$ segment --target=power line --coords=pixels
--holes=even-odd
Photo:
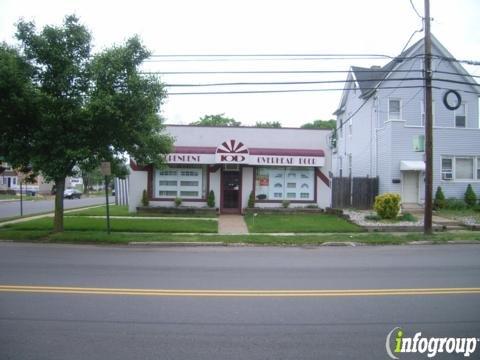
[[[293,55],[289,57],[276,56],[268,57],[267,55],[260,57],[239,56],[239,57],[232,56],[232,57],[209,58],[207,54],[205,57],[197,58],[179,58],[175,59],[174,57],[168,58],[149,58],[143,61],[146,63],[171,62],[212,62],[257,61],[301,61],[324,60],[369,60],[390,59],[393,61],[402,61],[420,58],[424,55],[417,55],[410,57],[394,57],[387,55],[381,57],[369,56],[346,56],[342,55],[336,56],[324,56],[320,55],[316,56],[313,55],[309,56],[297,56]]]
[[[355,53],[351,54],[347,53],[277,53],[263,54],[259,53],[247,54],[219,54],[153,54],[149,57],[158,58],[167,58],[182,57],[180,58],[199,57],[203,58],[212,57],[343,57],[356,57],[379,58],[388,58],[393,59],[394,57],[390,55],[386,54],[367,54]]]
[[[270,85],[302,85],[325,84],[351,83],[355,83],[357,81],[352,79],[353,80],[335,80],[313,81],[290,81],[268,82],[234,82],[212,83],[183,84],[164,84],[165,87],[206,87],[227,86],[231,86]],[[475,86],[480,86],[479,84],[465,81],[460,81],[448,79],[436,78],[431,79],[435,81],[445,82],[459,84]],[[397,81],[401,82],[408,81],[423,81],[423,77],[417,77],[413,78],[391,79],[388,81]],[[382,79],[369,79],[364,81],[374,82],[378,82],[383,81],[383,77]],[[368,88],[362,87],[362,89],[374,89],[372,88]],[[399,86],[392,88],[401,88]],[[386,88],[382,87],[384,89]]]
[[[293,89],[271,90],[253,90],[231,91],[216,91],[194,92],[167,92],[168,95],[219,95],[242,94],[284,93],[309,92],[322,92],[337,91],[341,91],[346,90],[343,88],[329,88],[325,89]],[[413,89],[424,88],[420,85],[416,86],[411,86],[389,87],[380,87],[362,88],[365,90],[376,90],[380,88],[385,90],[394,89]],[[478,95],[478,92],[461,89],[456,89],[444,87],[436,86],[432,86],[432,89],[443,90],[453,90],[464,93]]]
[[[168,95],[217,95],[240,94],[251,94],[274,93],[284,93],[307,92],[318,92],[339,91],[343,91],[345,88],[329,88],[327,89],[293,89],[271,90],[253,90],[231,91],[216,91],[194,92],[167,92]],[[418,88],[423,86],[417,85],[419,86],[388,87],[382,87],[382,89],[395,89],[399,88],[404,89]],[[366,90],[373,90],[378,88],[376,86],[371,88],[363,88]]]
[[[385,70],[379,69],[374,69],[370,70],[364,69],[366,70],[358,70],[354,71],[350,70],[267,70],[223,71],[142,71],[141,74],[152,75],[202,75],[229,74],[233,75],[237,74],[241,75],[246,74],[338,74],[361,73],[378,73]],[[423,73],[423,70],[392,70],[388,73]],[[460,76],[464,75],[454,72],[436,70],[432,73]],[[480,75],[468,75],[473,78],[480,78]]]
[[[419,18],[423,20],[424,18],[424,17],[420,15],[420,14],[413,3],[413,2],[414,1],[410,0],[411,7],[412,7],[414,11],[417,15]]]
[[[241,82],[219,83],[214,83],[192,84],[164,84],[164,86],[169,87],[200,87],[223,86],[235,86],[258,85],[297,85],[320,84],[326,84],[345,83],[356,82],[356,80],[326,80],[322,81],[291,81],[269,82]],[[420,77],[415,78],[406,78],[401,80],[424,80]],[[370,81],[375,82],[383,80],[384,79],[369,79],[364,81]]]
[[[179,74],[181,75],[212,74],[305,74],[316,73],[320,74],[339,73],[352,73],[355,71],[349,70],[250,70],[252,71],[247,70],[243,71],[144,71],[140,73],[145,74],[171,75],[175,75]],[[355,73],[376,73],[383,71],[380,69],[373,69],[369,70],[365,69],[366,70],[356,70]],[[420,72],[424,72],[421,70],[392,70],[391,73],[399,73]]]

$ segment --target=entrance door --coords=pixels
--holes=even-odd
[[[222,173],[222,196],[221,211],[224,213],[240,213],[241,207],[241,171],[227,171],[223,170]]]
[[[419,172],[415,171],[403,171],[403,203],[418,203],[419,183]]]

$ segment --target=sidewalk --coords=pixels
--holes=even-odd
[[[239,215],[220,215],[218,219],[218,233],[221,235],[236,235],[249,234],[248,229],[246,224],[243,218],[243,216]]]

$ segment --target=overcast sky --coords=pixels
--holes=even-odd
[[[96,51],[122,41],[134,34],[139,34],[147,47],[155,54],[298,54],[353,53],[398,55],[414,30],[421,28],[421,21],[412,8],[408,0],[367,0],[265,1],[261,0],[223,1],[203,0],[137,1],[44,0],[40,1],[0,0],[0,39],[13,44],[14,25],[19,18],[35,21],[39,28],[46,24],[60,24],[66,14],[75,13],[92,32]],[[338,104],[341,93],[337,92],[307,92],[276,94],[204,95],[169,95],[161,113],[168,123],[187,124],[206,114],[224,113],[249,126],[258,121],[280,121],[283,126],[297,126],[316,119],[329,119]],[[480,0],[431,0],[432,32],[454,56],[460,59],[480,60],[480,26],[478,20],[480,9]],[[368,66],[385,64],[388,60],[264,60],[233,60],[227,61],[192,61],[152,62],[145,65],[145,69],[155,71],[290,70],[348,70],[350,65]],[[170,84],[229,82],[345,80],[347,74],[249,75],[163,75],[161,81]],[[323,87],[316,85],[278,86],[257,86],[198,88],[169,88],[169,92],[279,89],[310,89]],[[423,0],[412,0],[418,11],[423,14]],[[479,66],[466,68],[474,75],[480,75]],[[414,37],[412,43],[422,37],[423,33]]]

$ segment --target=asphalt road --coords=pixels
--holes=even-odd
[[[30,215],[48,212],[54,210],[54,200],[41,200],[37,201],[23,201],[23,211],[24,215]],[[64,199],[64,205],[65,209],[70,209],[94,205],[105,204],[105,197],[98,197],[75,199]],[[0,202],[0,219],[20,216],[20,201],[4,201]],[[110,197],[110,201],[114,202],[114,197]]]
[[[249,248],[245,247],[193,248],[141,248],[0,243],[0,359],[301,359],[388,359],[385,346],[386,336],[394,327],[401,326],[408,337],[419,331],[426,337],[480,337],[480,294],[463,293],[444,295],[383,294],[384,289],[423,289],[480,288],[480,245],[332,248]],[[347,295],[301,295],[305,290],[345,290]],[[271,296],[266,290],[290,291],[293,295]],[[19,286],[48,286],[57,286],[57,290],[38,288],[29,290]],[[402,353],[400,359],[427,359],[427,355],[408,356]],[[5,291],[5,285],[16,286],[17,290]],[[479,358],[480,352],[478,348],[470,358]],[[174,291],[169,295],[161,294],[160,289]],[[246,295],[245,290],[256,291],[257,295]],[[365,290],[365,296],[354,291]],[[38,293],[38,291],[56,291],[52,293]],[[137,289],[152,289],[142,293]],[[206,290],[216,290],[214,296]]]

